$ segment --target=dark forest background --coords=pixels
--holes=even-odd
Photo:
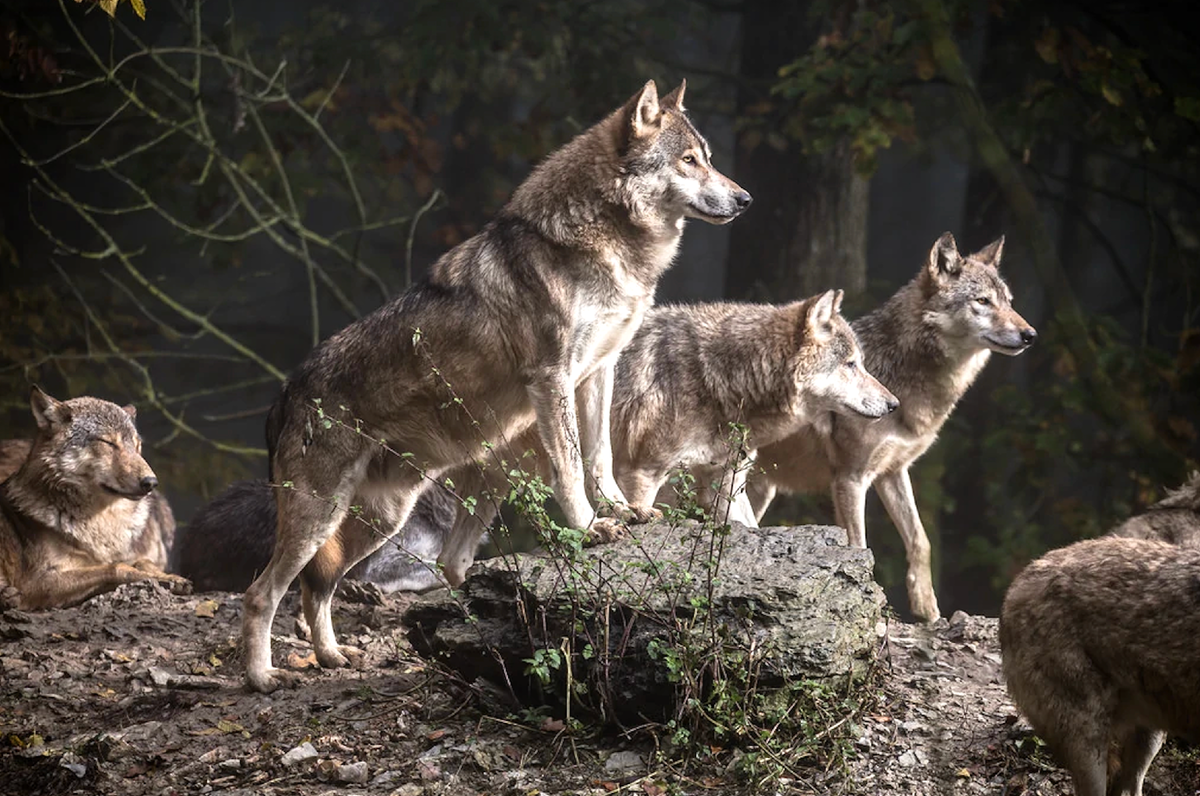
[[[965,251],[1007,235],[1003,268],[1019,310],[1042,334],[1021,358],[995,357],[913,473],[921,512],[934,540],[935,576],[943,609],[994,613],[1014,571],[1046,549],[1101,532],[1180,483],[1200,457],[1200,27],[1189,3],[928,0],[770,3],[759,0],[456,0],[197,3],[168,0],[5,0],[0,13],[0,437],[29,436],[28,385],[35,381],[59,398],[88,394],[136,404],[150,459],[182,521],[235,478],[266,475],[262,423],[281,380],[317,341],[401,291],[441,253],[479,229],[538,159],[655,78],[664,92],[686,77],[688,109],[714,149],[716,164],[756,196],[750,212],[726,228],[691,225],[679,260],[660,288],[659,302],[734,298],[782,302],[834,286],[847,289],[846,314],[865,313],[917,272],[937,235],[951,230]],[[902,593],[903,551],[893,527],[872,497],[867,525],[880,576],[894,599]],[[831,521],[827,497],[778,500],[769,521]]]

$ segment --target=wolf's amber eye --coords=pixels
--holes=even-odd
[[[854,369],[857,365],[856,360],[852,359],[845,363],[845,367],[850,369]]]
[[[975,300],[981,305],[984,306],[988,306],[992,303],[990,299],[986,297],[980,297]]]
[[[682,157],[682,161],[687,164],[692,164],[696,162],[696,158],[691,154],[687,154]]]

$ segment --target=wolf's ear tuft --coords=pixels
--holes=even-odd
[[[649,80],[638,94],[627,103],[628,113],[628,129],[630,137],[634,139],[646,136],[657,130],[661,114],[656,85],[653,80]]]
[[[1002,255],[1006,236],[1002,235],[1001,236],[975,254],[972,258],[998,268]]]
[[[678,87],[660,99],[660,106],[664,109],[668,109],[679,112],[684,112],[683,100],[686,89],[686,79],[684,79]]]
[[[808,300],[805,315],[805,328],[810,339],[819,340],[825,339],[830,335],[833,317],[837,311],[836,302],[840,300],[836,295],[841,291],[829,290],[821,295]]]
[[[124,412],[131,418],[129,419],[136,421],[137,413],[136,407],[132,404],[128,404],[121,407]]]
[[[930,251],[928,265],[929,272],[935,278],[943,278],[947,276],[955,276],[961,272],[961,257],[958,251],[955,239],[951,233],[946,232],[936,241]]]
[[[58,401],[41,390],[37,385],[33,385],[30,394],[30,404],[32,413],[39,429],[47,430],[57,425],[63,425],[69,423],[71,419],[71,412],[65,403]]]

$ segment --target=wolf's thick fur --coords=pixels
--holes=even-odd
[[[1107,536],[1056,549],[1029,565],[1014,579],[1004,600],[999,631],[1005,674],[1012,699],[1071,772],[1077,796],[1141,796],[1145,773],[1169,732],[1200,739],[1200,561],[1200,551],[1157,541]]]
[[[1111,531],[1111,535],[1129,538],[1155,539],[1178,545],[1200,548],[1200,470],[1193,473],[1187,482],[1179,488],[1170,491],[1167,497],[1148,507],[1145,512],[1130,518]]]
[[[266,479],[235,482],[198,511],[191,521],[179,529],[172,555],[172,571],[190,579],[196,591],[244,591],[265,568],[271,557],[277,526],[275,490]],[[347,572],[346,577],[373,583],[386,593],[397,591],[422,591],[444,585],[435,565],[447,535],[455,523],[459,500],[443,489],[431,488],[423,492],[405,525],[397,535]],[[472,526],[477,543],[482,529],[490,525],[491,504],[480,503]]]
[[[1011,292],[998,272],[1003,246],[1003,237],[973,255],[961,256],[951,233],[940,236],[917,276],[877,309],[852,323],[864,355],[866,368],[901,401],[898,411],[879,421],[832,415],[825,424],[810,424],[786,439],[760,449],[756,467],[748,479],[748,495],[760,520],[777,489],[795,493],[830,489],[838,524],[847,530],[851,544],[866,547],[865,495],[873,483],[904,541],[908,562],[907,585],[911,610],[919,617],[933,622],[940,614],[931,578],[930,545],[915,503],[909,472],[910,465],[930,447],[948,416],[994,352],[1017,356],[1036,339],[1036,331],[1013,309]]]
[[[403,525],[427,480],[486,455],[486,445],[513,438],[535,422],[548,455],[555,495],[570,524],[605,536],[620,529],[614,519],[598,519],[589,501],[584,462],[589,464],[595,492],[611,500],[621,518],[649,518],[648,507],[629,507],[612,477],[609,419],[614,364],[652,302],[657,282],[676,254],[686,217],[725,224],[749,205],[750,195],[712,167],[708,145],[684,115],[682,85],[660,102],[652,80],[621,108],[547,158],[516,191],[508,204],[481,232],[445,254],[431,268],[427,280],[319,345],[295,371],[273,411],[272,470],[276,481],[294,486],[278,492],[278,531],[272,560],[246,593],[243,627],[248,686],[269,692],[279,685],[280,673],[271,667],[269,631],[281,596],[298,573],[317,660],[328,668],[348,662],[336,641],[330,615],[331,596],[342,575]],[[374,533],[363,523],[342,523],[351,505],[383,533]],[[394,456],[373,439],[385,438]],[[576,413],[576,389],[584,397]]]
[[[723,474],[714,508],[715,515],[758,527],[744,492],[745,473],[758,448],[791,434],[802,422],[822,420],[832,412],[876,419],[896,409],[896,398],[865,370],[856,337],[840,313],[842,291],[832,291],[787,305],[720,303],[654,308],[618,361],[612,412],[614,465],[617,481],[626,497],[635,504],[651,504],[673,467],[709,465]],[[731,425],[737,423],[745,428],[744,450],[731,452]]]
[[[31,408],[39,430],[30,444],[22,440],[6,441],[3,446],[3,466],[15,468],[0,485],[0,588],[5,602],[28,610],[70,606],[129,582],[154,578],[182,592],[191,588],[186,580],[163,572],[174,531],[174,521],[165,498],[155,497],[156,477],[141,455],[141,442],[134,424],[135,410],[86,396],[60,403],[35,387],[31,394]]]

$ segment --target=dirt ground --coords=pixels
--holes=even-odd
[[[287,598],[276,624],[275,660],[309,671],[303,686],[266,696],[245,692],[236,647],[242,597],[231,594],[170,595],[155,584],[134,584],[75,608],[28,615],[9,611],[0,620],[0,794],[345,794],[537,796],[541,794],[741,794],[754,790],[729,764],[738,753],[727,752],[705,765],[688,767],[655,754],[654,733],[568,736],[554,720],[537,727],[483,713],[487,695],[423,664],[404,639],[401,618],[409,597],[388,597],[382,605],[335,603],[340,638],[367,651],[362,669],[326,672],[316,668],[309,646],[291,633],[296,597]],[[1003,692],[995,620],[959,614],[930,628],[891,622],[877,681],[877,698],[853,731],[852,760],[827,772],[821,766],[766,783],[756,792],[922,796],[926,794],[1071,794],[1069,780],[1037,744]],[[1200,792],[1196,752],[1172,746],[1151,768],[1148,796],[1189,796]]]

